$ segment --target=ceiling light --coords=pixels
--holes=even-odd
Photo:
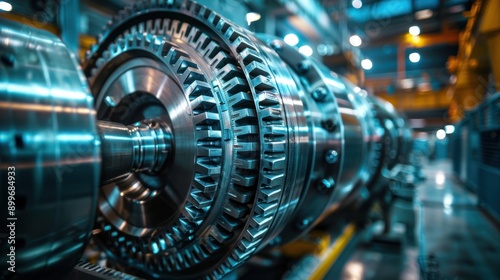
[[[421,57],[420,57],[419,53],[413,52],[415,53],[411,53],[409,56],[409,60],[413,63],[415,63],[419,62]]]
[[[358,35],[354,35],[349,38],[349,40],[350,44],[355,47],[357,47],[361,45],[362,44],[362,40]]]
[[[373,64],[371,60],[369,59],[363,59],[361,62],[361,64],[362,68],[366,70],[370,70],[373,66]]]
[[[287,43],[289,45],[294,46],[298,44],[299,43],[299,39],[296,34],[291,33],[289,34],[287,34],[284,38],[285,43]]]
[[[421,40],[420,36],[411,36],[410,42],[416,45],[418,45],[421,41]]]
[[[410,89],[414,87],[414,81],[411,79],[403,79],[398,83],[400,83],[400,87],[403,89]]]
[[[449,134],[450,134],[454,133],[455,129],[454,125],[446,125],[444,128],[446,133]]]
[[[353,0],[352,2],[352,6],[356,9],[358,9],[362,7],[362,5],[363,5],[361,0]]]
[[[418,36],[420,33],[420,28],[417,26],[411,26],[409,29],[409,33],[413,36]]]
[[[0,10],[6,11],[8,12],[12,10],[12,5],[9,3],[4,1],[0,1]]]
[[[299,47],[299,52],[305,56],[311,56],[313,53],[313,51],[311,47],[307,45],[306,45]]]
[[[261,15],[258,13],[252,12],[250,12],[246,14],[246,19],[249,26],[252,22],[253,22],[257,21],[261,19]]]
[[[446,134],[445,130],[441,129],[439,129],[436,133],[436,135],[437,139],[442,140],[445,138],[446,138]]]
[[[424,9],[426,10],[417,11],[415,14],[415,18],[418,20],[422,20],[430,18],[434,15],[433,14],[432,10],[428,9]]]

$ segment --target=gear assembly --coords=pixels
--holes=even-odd
[[[189,1],[142,1],[122,11],[111,20],[80,68],[74,56],[56,36],[44,31],[0,19],[0,49],[2,56],[0,86],[0,168],[4,177],[9,167],[15,166],[16,226],[16,276],[22,278],[45,277],[54,279],[67,275],[81,258],[89,240],[104,252],[113,268],[138,277],[172,279],[221,278],[260,252],[292,242],[319,226],[343,220],[345,209],[355,212],[383,197],[388,190],[387,175],[397,164],[407,162],[411,143],[411,132],[402,118],[389,103],[369,95],[320,63],[299,53],[296,49],[273,37],[252,33],[199,4]]]

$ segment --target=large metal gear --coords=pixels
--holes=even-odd
[[[382,173],[400,160],[406,151],[407,132],[403,121],[389,105],[373,98],[318,62],[303,56],[294,48],[272,37],[253,34],[193,1],[159,1],[141,1],[119,13],[106,27],[98,42],[89,52],[83,68],[95,101],[95,111],[87,103],[88,137],[94,159],[89,161],[97,172],[88,177],[95,183],[100,178],[101,185],[97,199],[97,186],[89,184],[87,197],[92,201],[84,215],[92,219],[97,208],[93,237],[116,265],[133,274],[146,277],[174,279],[221,278],[268,244],[283,244],[302,236],[329,215],[334,221],[339,210],[360,202],[361,192],[374,196],[385,192]],[[40,218],[35,208],[28,208],[25,217]],[[22,96],[17,87],[11,87],[5,96]],[[63,203],[60,196],[50,197],[55,205]],[[21,157],[9,153],[9,161],[17,162]],[[73,76],[82,75],[73,64]],[[11,129],[14,139],[21,127]],[[8,80],[6,84],[20,84],[17,80]],[[75,128],[84,129],[83,124],[74,123]],[[82,84],[73,84],[73,88],[82,89]],[[55,127],[53,134],[65,132]],[[86,101],[92,100],[85,90]],[[75,261],[76,252],[69,261]],[[28,272],[40,272],[34,268]]]

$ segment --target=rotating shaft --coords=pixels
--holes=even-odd
[[[97,122],[99,132],[101,139],[101,155],[102,163],[101,184],[105,185],[115,181],[120,180],[127,176],[132,172],[147,172],[153,174],[161,172],[167,161],[171,145],[171,136],[168,127],[163,123],[155,121],[146,121],[133,125],[125,125],[120,123],[104,121]]]

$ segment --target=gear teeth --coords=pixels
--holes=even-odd
[[[258,230],[260,230],[269,226],[273,219],[273,217],[255,216],[257,217],[253,217],[250,222],[250,225]]]
[[[254,84],[256,89],[260,91],[266,90],[265,91],[273,90],[274,88],[274,86],[271,81],[268,77],[261,75],[258,76],[252,79],[252,84]]]
[[[276,122],[280,123],[282,121],[281,116],[281,112],[279,109],[273,108],[267,108],[261,111],[262,113],[261,118],[266,122]]]
[[[203,112],[193,117],[193,122],[198,125],[213,125],[219,122],[219,115],[215,113],[207,112]]]
[[[211,66],[218,68],[222,68],[225,65],[230,65],[229,62],[229,58],[227,54],[222,51],[219,51],[209,62]]]
[[[240,52],[240,55],[243,62],[244,63],[246,64],[251,63],[256,61],[261,63],[263,62],[259,55],[257,51],[253,49],[248,48]]]
[[[234,148],[236,151],[238,155],[245,155],[244,158],[252,158],[247,154],[251,154],[255,156],[255,153],[260,150],[260,145],[257,144],[259,143],[251,142],[240,142],[236,144],[235,144]]]
[[[204,192],[205,193],[210,193],[215,191],[217,187],[217,184],[211,177],[207,176],[201,176],[197,174],[197,176],[195,176],[194,185],[196,188]]]
[[[185,55],[165,40],[180,39],[199,51],[215,73],[223,91],[217,98],[228,110],[231,115],[238,114],[232,127],[234,131],[232,176],[223,214],[217,218],[217,225],[212,228],[217,239],[210,236],[201,238],[181,251],[146,261],[142,251],[152,248],[140,243],[134,247],[136,258],[152,266],[153,274],[159,266],[168,271],[177,271],[192,266],[188,259],[202,260],[212,256],[229,237],[220,232],[243,232],[237,240],[236,250],[209,277],[220,278],[251,255],[263,240],[272,223],[272,217],[276,213],[284,180],[284,171],[287,164],[287,134],[281,100],[276,88],[274,79],[268,66],[263,60],[252,40],[246,36],[247,32],[200,5],[190,1],[161,1],[140,2],[123,12],[108,25],[108,29],[119,28],[121,24],[131,26],[123,31],[124,39],[115,42],[110,55],[138,46],[153,50],[175,69],[186,94],[189,98],[194,121],[197,125],[197,152],[196,169],[189,200],[188,210],[184,208],[186,220],[202,221],[205,214],[200,208],[207,208],[217,189],[222,148],[213,144],[222,139],[221,121],[216,112],[216,101],[211,87],[205,80],[198,67]],[[213,40],[203,32],[178,20],[160,19],[156,18],[133,24],[130,17],[148,12],[147,7],[180,11],[186,18],[194,15],[224,38]],[[180,231],[189,231],[192,225],[184,220],[182,225],[174,226],[171,232],[163,232],[157,243],[162,251],[173,250],[182,235],[186,241],[194,237],[185,235]],[[98,47],[94,47],[89,57],[95,62],[99,56]],[[87,69],[86,73],[99,73],[91,69]],[[143,37],[142,33],[158,35]],[[221,47],[223,41],[231,43]],[[109,31],[105,36],[111,36]]]
[[[195,167],[195,171],[201,173],[208,174],[206,175],[212,176],[220,174],[221,171],[220,166],[210,161],[209,158],[198,158]]]
[[[250,159],[236,158],[234,162],[234,166],[237,168],[242,169],[255,170],[258,166],[259,162],[258,159]]]
[[[253,140],[254,137],[258,137],[259,135],[259,133],[258,126],[254,125],[244,125],[235,129],[234,133],[238,138],[240,140],[246,139],[247,140]]]
[[[230,198],[231,199],[240,203],[243,204],[249,203],[253,198],[254,196],[252,190],[246,189],[243,187],[241,187],[233,185],[234,186],[231,186],[229,191],[228,194]]]
[[[180,56],[176,57],[172,57],[172,60],[176,59],[175,63],[173,66],[174,71],[178,74],[183,74],[187,71],[185,70],[193,71],[197,71],[197,68],[196,63],[186,57]],[[175,53],[179,51],[175,48]],[[174,51],[174,48],[170,49]],[[177,54],[174,55],[178,55],[178,53]]]
[[[213,58],[215,54],[219,52],[219,46],[216,42],[207,40],[208,44],[206,42],[206,47],[205,47],[200,51],[202,51],[202,55],[209,60]]]
[[[236,220],[232,217],[226,214],[224,214],[219,217],[219,225],[223,228],[229,232],[233,232],[239,228],[240,224],[238,220]]]
[[[263,184],[264,184],[271,187],[278,187],[284,184],[284,179],[285,175],[280,172],[270,172],[266,174],[263,174]]]
[[[253,241],[249,241],[248,239],[244,238],[243,238],[241,243],[239,245],[238,243],[238,248],[243,251],[251,250],[253,248],[257,247],[257,245],[263,240],[261,239],[256,239]]]
[[[201,191],[197,192],[192,192],[191,195],[193,205],[199,209],[202,208],[208,207],[212,203],[212,199],[205,194]]]
[[[269,188],[262,190],[262,191],[259,197],[259,199],[260,199],[266,203],[272,202],[273,201],[277,201],[281,195],[281,191],[282,192],[280,188]]]
[[[177,225],[179,229],[183,234],[188,233],[189,233],[192,226],[189,222],[197,223],[195,221],[195,219],[190,220],[186,217],[182,217],[178,219],[178,221]],[[189,207],[188,205],[187,207]]]
[[[231,201],[226,201],[223,207],[225,212],[226,213],[232,217],[238,219],[243,218],[248,212],[248,208],[241,205],[233,202]]]
[[[236,122],[240,124],[245,124],[251,122],[256,118],[256,114],[254,110],[248,109],[239,109],[241,110],[234,111],[231,117]]]
[[[264,76],[268,74],[265,70],[265,69],[264,65],[260,62],[256,61],[254,61],[247,65],[246,68],[251,77]]]
[[[286,134],[286,128],[283,126],[267,126],[269,125],[262,127],[263,132],[266,137],[275,138],[280,138],[285,136]]]
[[[222,149],[218,148],[206,147],[202,146],[198,146],[197,149],[197,155],[201,157],[221,157],[222,155]]]
[[[275,157],[271,155],[266,155],[263,161],[263,167],[267,169],[274,170],[278,170],[283,169],[287,166],[285,166],[286,162],[284,157],[281,156]]]
[[[248,258],[256,249],[256,247],[252,248],[251,248],[245,251],[241,251],[237,247],[232,255],[232,256],[236,261],[241,263],[242,262]]]
[[[247,88],[243,79],[238,77],[234,77],[227,82],[223,84],[223,88],[230,94],[233,94],[246,90]]]
[[[235,66],[231,64],[228,64],[222,67],[221,67],[218,75],[224,83],[225,82],[226,82],[232,78],[237,77],[241,78],[242,74],[240,70]]]
[[[241,186],[250,187],[254,186],[256,183],[257,179],[255,175],[251,174],[246,175],[244,174],[235,174],[232,179],[232,182]]]
[[[222,136],[222,132],[219,130],[200,130],[195,132],[195,136],[200,140],[198,141],[203,141],[220,140]]]
[[[205,79],[204,75],[197,69],[196,68],[188,67],[186,71],[181,75],[181,80],[185,81],[184,82],[184,85],[189,84],[195,81],[204,81]]]
[[[265,150],[272,153],[277,153],[275,152],[281,153],[285,152],[285,141],[275,142],[274,142],[268,141],[270,142],[265,142],[263,145]]]
[[[211,110],[216,105],[216,101],[213,97],[200,95],[191,101],[191,107],[195,113],[195,114],[199,114],[200,112],[207,111]]]
[[[215,239],[219,244],[224,244],[225,241],[230,238],[231,234],[227,232],[222,228],[219,228],[216,226],[210,229],[209,235]]]
[[[203,95],[207,95],[211,93],[211,89],[209,85],[204,81],[193,81],[185,90],[186,94],[190,96],[190,97],[193,96],[193,99],[198,96]]]
[[[272,202],[270,203],[258,203],[260,204],[256,207],[255,212],[265,217],[270,215],[274,213],[277,209],[278,205],[276,202]]]
[[[209,238],[204,239],[202,242],[201,246],[206,249],[208,253],[211,254],[218,250],[220,247],[213,238],[214,237],[209,236]]]
[[[239,108],[244,107],[244,108],[248,107],[249,104],[253,104],[253,100],[251,96],[248,92],[243,92],[243,91],[235,94],[228,98],[228,102],[232,107]]]

